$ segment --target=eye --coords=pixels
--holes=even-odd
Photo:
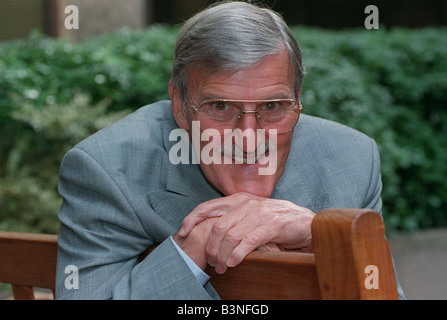
[[[228,110],[229,107],[227,103],[225,102],[220,101],[210,102],[210,107],[216,111],[223,111]]]
[[[260,109],[264,110],[265,111],[270,112],[277,111],[277,110],[282,108],[282,103],[279,101],[269,101],[262,104]]]

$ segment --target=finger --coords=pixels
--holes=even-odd
[[[227,261],[229,257],[232,253],[235,248],[240,244],[244,235],[237,232],[232,229],[227,234],[224,238],[220,249],[216,257],[216,262],[215,269],[217,273],[222,273],[226,272],[227,268]]]
[[[243,194],[234,194],[230,196],[213,199],[203,203],[197,206],[189,215],[185,217],[181,227],[178,232],[180,236],[184,237],[187,236],[194,226],[206,219],[212,217],[218,217],[223,215],[233,207],[237,207],[240,206],[241,201],[245,201],[247,195]]]
[[[216,272],[219,273],[219,270],[222,270],[222,273],[226,271],[227,267],[227,260],[232,254],[234,250],[246,236],[246,235],[251,233],[258,227],[259,219],[257,215],[251,215],[245,212],[245,213],[237,215],[237,219],[231,221],[231,228],[226,228],[229,230],[223,233],[223,237],[216,238],[217,240],[222,239],[216,243],[215,251],[217,252],[210,254],[211,249],[208,249],[207,258],[210,263],[211,259],[211,264],[215,263]],[[212,244],[211,233],[208,242],[207,247]],[[212,260],[215,255],[214,261]],[[219,219],[225,219],[223,217]],[[214,227],[216,227],[215,223]]]
[[[208,218],[214,217],[218,217],[224,215],[226,207],[219,201],[215,201],[211,200],[197,206],[191,213],[187,215],[183,221],[182,225],[178,232],[179,236],[186,237],[193,228],[195,226],[204,220]]]
[[[217,254],[215,258],[215,269],[217,273],[222,273],[226,272],[227,268],[226,262],[228,258],[234,249],[234,248],[238,246],[244,236],[238,233],[231,230],[223,239],[221,247]],[[208,262],[210,259],[208,256]]]
[[[255,229],[244,237],[234,249],[226,261],[226,267],[234,267],[241,263],[248,253],[249,253],[266,244],[271,242],[274,237],[269,226],[265,225],[261,225]]]
[[[241,213],[237,214],[231,213],[233,214],[227,213],[229,214],[223,216],[219,218],[213,226],[210,233],[205,251],[206,253],[208,263],[212,266],[216,266],[218,254],[225,250],[229,246],[231,246],[230,243],[234,243],[233,247],[239,243],[243,235],[238,235],[237,231],[241,229],[239,225],[238,228],[234,229],[235,226],[242,221],[246,214]],[[222,248],[223,243],[225,238],[225,246]],[[225,265],[225,261],[224,261],[219,264]]]
[[[274,243],[268,243],[266,244],[261,246],[257,248],[256,249],[256,250],[265,251],[273,251],[277,252],[285,250],[281,248],[278,244]]]

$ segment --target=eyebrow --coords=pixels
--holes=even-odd
[[[267,100],[284,99],[293,99],[293,97],[289,97],[291,96],[289,94],[281,93],[280,94],[276,94],[265,99],[262,100]]]
[[[256,100],[268,100],[287,99],[295,99],[292,97],[289,96],[291,95],[284,93],[278,93],[280,94],[275,94],[262,99],[253,99]],[[209,100],[237,100],[235,101],[242,100],[247,100],[245,99],[235,99],[225,98],[220,96],[214,95],[207,95],[203,97],[202,96],[202,101]]]

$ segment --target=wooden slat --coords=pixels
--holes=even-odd
[[[12,289],[13,295],[15,300],[35,300],[34,291],[33,287],[27,286],[12,285]]]
[[[270,300],[274,299],[287,300],[295,299],[300,300],[320,300],[321,298],[316,268],[315,267],[315,258],[314,254],[308,253],[286,252],[255,251],[248,254],[240,265],[233,268],[229,268],[225,274],[217,274],[212,267],[208,266],[205,271],[210,277],[210,282],[223,300]],[[141,261],[157,247],[153,245],[140,255],[139,261]]]
[[[55,290],[55,283],[57,256],[57,236],[40,234],[10,232],[0,231],[0,282],[10,283],[17,286],[37,287]]]
[[[227,300],[244,300],[249,299],[260,300],[273,299],[288,300],[292,299],[307,300],[312,300],[321,299],[315,265],[315,259],[313,254],[307,253],[282,252],[254,251],[248,255],[241,264],[233,268],[229,268],[227,272],[223,274],[216,274],[213,268],[208,267],[206,271],[211,278],[211,283],[222,299]]]

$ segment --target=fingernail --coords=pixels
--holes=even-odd
[[[179,229],[178,234],[179,236],[183,237],[185,236],[185,232],[186,232],[185,228],[183,226]]]
[[[221,265],[216,265],[215,268],[216,273],[221,274],[225,273],[226,269],[227,268]]]
[[[226,262],[226,266],[229,267],[234,267],[236,266],[235,261],[233,258],[228,258]]]

